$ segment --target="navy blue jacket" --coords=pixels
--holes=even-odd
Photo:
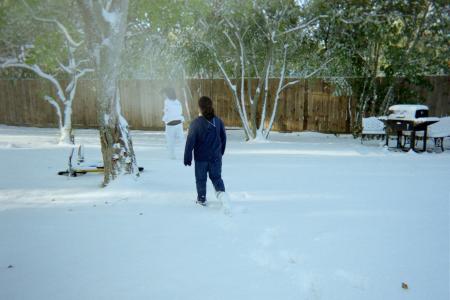
[[[225,151],[226,143],[226,133],[224,124],[220,118],[214,117],[210,122],[205,117],[201,116],[193,121],[190,126],[185,148],[184,161],[185,164],[191,164],[192,160],[192,151],[194,151],[194,159],[197,161],[214,161],[221,158]]]

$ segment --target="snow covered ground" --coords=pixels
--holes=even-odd
[[[232,200],[234,212],[231,217],[224,215],[211,192],[208,196],[212,206],[205,208],[194,205],[195,191],[193,168],[185,168],[180,162],[166,159],[164,137],[160,132],[134,131],[133,136],[139,164],[146,170],[137,181],[127,178],[104,189],[100,188],[101,176],[93,174],[72,178],[54,175],[65,168],[69,149],[55,145],[58,130],[0,126],[0,299],[171,299],[377,299],[449,299],[449,252],[450,152],[417,154],[389,152],[375,143],[364,145],[350,137],[308,133],[296,134],[272,134],[270,143],[243,143],[239,131],[229,131],[230,141],[224,160],[223,177]],[[95,162],[101,159],[97,134],[95,130],[76,130],[77,142],[85,144],[87,161]],[[402,282],[408,283],[408,289],[402,289]]]

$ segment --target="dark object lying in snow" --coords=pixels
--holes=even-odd
[[[96,165],[81,165],[84,161],[84,150],[83,145],[79,145],[77,153],[77,166],[73,168],[72,161],[73,155],[75,151],[75,147],[72,147],[69,157],[68,165],[68,169],[64,171],[59,171],[57,175],[62,175],[76,177],[79,175],[83,175],[89,173],[100,173],[104,172],[104,166],[100,163]],[[145,171],[143,167],[138,167],[139,172]]]
[[[104,167],[102,166],[86,166],[88,167],[73,168],[70,170],[60,171],[59,170],[58,175],[63,175],[70,176],[68,175],[75,177],[79,175],[84,175],[88,173],[101,173],[104,171]],[[138,167],[140,173],[144,171],[144,167]]]

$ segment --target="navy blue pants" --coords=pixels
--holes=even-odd
[[[221,159],[218,159],[214,161],[195,161],[195,172],[197,192],[198,196],[198,200],[202,201],[206,200],[206,187],[208,173],[211,181],[216,191],[225,191],[224,183],[221,177],[222,161]]]

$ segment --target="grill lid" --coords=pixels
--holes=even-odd
[[[427,106],[423,105],[394,105],[390,107],[389,108],[389,114],[387,119],[392,120],[403,120],[414,121],[420,118],[427,118],[428,116],[429,109]]]

